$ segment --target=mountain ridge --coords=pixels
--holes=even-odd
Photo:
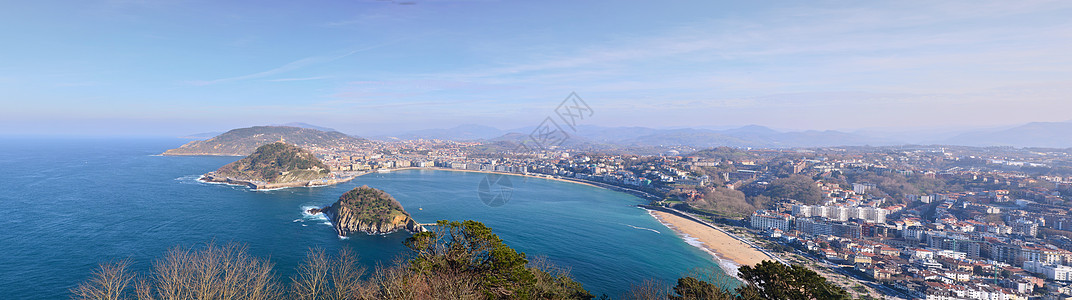
[[[1062,148],[1072,148],[1072,122],[1066,121],[1064,122],[1032,122],[1009,128],[973,131],[960,134],[946,140],[942,143],[970,146],[1004,146],[1027,147]]]
[[[286,126],[255,126],[251,127],[233,129],[206,140],[195,140],[176,148],[165,151],[162,155],[205,155],[228,156],[246,156],[262,145],[274,142],[283,141],[307,148],[318,147],[322,148],[339,146],[343,144],[354,144],[364,142],[364,139],[357,138],[335,131],[323,131],[314,129]]]

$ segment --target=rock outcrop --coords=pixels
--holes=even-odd
[[[341,196],[338,201],[329,206],[318,209],[311,209],[307,212],[312,214],[323,213],[328,217],[339,236],[348,236],[355,233],[362,232],[370,235],[391,233],[400,230],[406,230],[412,233],[421,232],[426,230],[405,212],[400,203],[384,191],[365,186],[353,189]]]

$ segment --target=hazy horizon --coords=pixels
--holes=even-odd
[[[415,1],[412,6],[385,1],[295,3],[281,2],[253,6],[203,1],[87,1],[60,5],[44,2],[7,3],[0,13],[0,36],[11,42],[0,53],[10,59],[0,66],[0,90],[4,90],[0,135],[176,136],[287,122],[306,122],[357,135],[379,135],[472,123],[506,129],[538,125],[571,91],[578,94],[597,112],[584,124],[609,127],[632,126],[659,128],[728,128],[754,124],[786,131],[816,130],[947,131],[1008,127],[1031,122],[1069,121],[1072,68],[1072,3],[1057,1],[1003,2],[762,3],[756,4],[697,2],[679,5],[633,1],[515,3],[494,1]]]

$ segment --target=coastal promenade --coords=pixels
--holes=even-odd
[[[606,183],[582,179],[549,175],[538,173],[516,173],[492,171],[486,171],[459,169],[436,167],[403,167],[405,168],[388,169],[392,171],[411,169],[439,170],[444,171],[466,172],[492,174],[510,175],[568,182],[587,185],[612,190],[631,194],[638,197],[651,201],[656,201],[662,199],[652,194],[647,192]]]

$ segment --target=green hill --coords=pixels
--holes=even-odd
[[[336,147],[351,144],[361,144],[368,141],[332,131],[330,132],[313,129],[284,126],[254,126],[254,127],[234,129],[207,140],[190,142],[178,148],[168,150],[162,155],[212,155],[243,156],[251,154],[256,149],[262,145],[275,142],[285,142],[305,148],[317,147],[322,148]]]
[[[309,151],[296,146],[281,142],[277,142],[258,147],[253,153],[248,156],[216,170],[213,176],[245,181],[257,181],[269,183],[278,183],[315,180],[329,175],[329,168]]]

